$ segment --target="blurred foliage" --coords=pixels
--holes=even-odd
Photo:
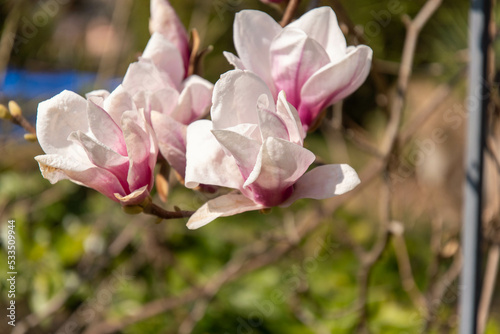
[[[65,291],[70,292],[62,304],[29,333],[56,333],[73,314],[85,325],[104,319],[119,319],[135,314],[145,304],[159,298],[181,295],[186,289],[208,282],[240,250],[257,241],[283,237],[287,232],[286,221],[297,219],[319,207],[314,200],[301,200],[288,209],[275,208],[270,215],[252,212],[221,219],[199,230],[188,231],[183,220],[156,223],[152,217],[125,215],[117,204],[92,190],[67,182],[52,185],[41,177],[33,157],[43,152],[35,145],[22,142],[12,126],[3,121],[0,136],[0,210],[1,242],[0,263],[6,264],[5,236],[7,219],[16,220],[16,292],[17,322],[31,314],[47,310]],[[376,242],[379,222],[380,181],[338,210],[317,229],[276,262],[225,284],[213,298],[192,333],[353,333],[358,322],[358,310],[353,307],[359,292],[358,276],[359,260],[346,235],[366,250]],[[114,2],[73,0],[65,4],[40,27],[32,38],[17,41],[8,66],[36,71],[61,71],[69,69],[98,72],[100,57],[88,53],[88,33],[95,24],[111,24]],[[446,1],[425,27],[420,37],[414,63],[415,83],[424,82],[433,89],[453,76],[466,64],[467,32],[467,1]],[[389,245],[373,268],[368,290],[368,324],[373,333],[424,333],[425,317],[414,305],[402,285],[394,248]],[[255,0],[171,0],[184,24],[199,31],[205,47],[212,45],[214,50],[205,58],[205,77],[213,82],[230,67],[222,56],[222,51],[234,51],[232,40],[232,22],[236,11],[249,8],[264,10],[279,20],[280,11]],[[396,1],[400,8],[381,23],[380,16],[388,12],[395,0],[380,1],[352,0],[341,1],[352,21],[364,32],[377,60],[383,60],[384,78],[390,86],[395,82],[405,34],[401,15],[415,16],[425,1]],[[412,175],[394,192],[396,217],[404,223],[406,242],[417,287],[425,292],[432,278],[427,274],[434,255],[430,247],[431,223],[440,207],[429,208],[418,180]],[[373,81],[369,78],[362,88],[343,103],[343,115],[359,124],[374,141],[379,138],[386,118],[385,110],[378,103]],[[120,78],[148,41],[149,0],[134,0],[113,76]],[[322,128],[307,138],[305,145],[327,162],[348,161],[358,169],[370,158],[349,142],[331,138],[331,128]],[[192,302],[126,327],[120,333],[175,333],[194,307]],[[458,281],[450,282],[435,314],[437,326],[427,333],[454,333],[457,325]],[[206,200],[205,194],[193,193],[178,184],[172,187],[167,208],[195,209]],[[457,207],[450,206],[442,210],[455,211],[456,216],[444,216],[445,242],[457,237],[459,226]],[[42,2],[23,0],[21,23],[17,37],[23,37],[23,22],[40,12]],[[0,269],[0,307],[5,310],[8,301],[6,291],[7,268]],[[0,25],[4,26],[5,20],[17,0],[4,0],[0,6]],[[20,101],[26,114],[34,121],[37,104],[40,100]],[[487,334],[500,333],[500,318],[491,316]],[[500,313],[499,284],[493,300],[492,314]],[[439,274],[450,267],[452,260],[448,258],[440,262]],[[10,330],[4,318],[0,323],[0,332],[6,333]],[[463,87],[458,87],[455,99],[462,101]],[[435,196],[453,197],[448,188]],[[419,103],[426,96],[412,91]],[[305,11],[309,1],[303,1],[299,11]],[[326,123],[333,117],[328,112]],[[351,33],[347,40],[356,40]],[[414,106],[409,102],[410,115]],[[320,1],[330,6],[332,1]]]

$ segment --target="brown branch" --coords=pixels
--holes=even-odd
[[[350,160],[345,138],[342,134],[343,105],[343,101],[338,101],[340,102],[334,104],[331,108],[332,114],[332,118],[326,122],[322,122],[321,127],[320,125],[322,135],[325,137],[327,146],[330,153],[330,158],[334,161],[341,161],[348,164]]]
[[[496,41],[498,25],[497,25],[495,11],[492,11],[490,16],[489,29],[489,41],[487,57],[487,63],[488,83],[489,89],[492,94],[492,100],[488,106],[488,116],[490,120],[490,135],[487,136],[486,147],[494,162],[487,161],[488,165],[494,164],[497,172],[489,171],[493,174],[490,181],[493,185],[493,189],[488,192],[489,202],[483,213],[483,219],[487,224],[492,225],[500,218],[499,187],[500,161],[500,153],[499,148],[496,143],[498,139],[498,128],[499,122],[498,113],[495,113],[495,102],[498,102],[498,82],[495,82],[496,66],[495,48],[492,41]],[[494,241],[489,248],[485,272],[483,278],[483,284],[478,308],[477,323],[477,333],[481,334],[485,331],[490,311],[492,298],[495,291],[495,286],[500,264],[500,243]],[[496,8],[496,0],[489,0],[491,8]],[[487,215],[491,216],[486,218]]]
[[[116,74],[119,59],[122,54],[122,49],[127,36],[127,26],[131,13],[133,2],[132,0],[125,0],[121,1],[117,1],[114,6],[111,23],[117,34],[116,38],[120,43],[118,51],[110,48],[112,35],[108,34],[107,38],[103,41],[104,49],[99,65],[97,73],[97,77],[95,83],[96,89],[103,85],[104,81]]]
[[[443,235],[443,219],[439,216],[431,221],[432,230],[431,231],[431,235],[430,246],[432,257],[431,261],[428,267],[427,274],[427,278],[429,282],[433,282],[438,275],[440,262],[441,243]]]
[[[190,46],[190,54],[189,58],[188,71],[186,77],[188,77],[194,74],[195,74],[195,70],[197,67],[197,57],[200,47],[201,42],[200,39],[197,29],[192,29],[190,33],[190,38],[189,42]]]
[[[426,300],[416,285],[412,270],[410,259],[403,234],[404,232],[404,228],[402,224],[398,222],[393,222],[391,229],[393,237],[392,241],[394,246],[398,267],[403,288],[407,293],[410,298],[417,309],[421,310],[426,317],[428,314],[427,305]]]
[[[284,27],[290,23],[291,22],[292,22],[294,16],[300,2],[300,0],[290,0],[286,8],[283,16],[280,22],[280,26]]]
[[[210,303],[211,297],[206,297],[197,301],[189,314],[179,326],[178,334],[191,334],[194,329],[198,321],[203,318]]]
[[[314,314],[309,310],[301,305],[301,301],[299,293],[294,293],[291,300],[289,304],[296,319],[302,323],[305,326],[309,328],[311,332],[318,334],[329,334],[330,330],[322,323],[318,322]],[[302,284],[308,284],[303,282]]]
[[[363,253],[360,259],[360,266],[358,272],[358,280],[359,288],[357,304],[360,307],[358,323],[356,327],[356,333],[369,333],[368,322],[369,317],[368,300],[368,291],[369,283],[374,265],[379,260],[386,249],[390,238],[389,222],[391,218],[391,195],[390,182],[384,171],[384,182],[380,201],[381,209],[380,230],[379,235],[375,244],[369,252]]]
[[[176,219],[189,217],[194,214],[194,211],[168,211],[164,209],[153,203],[151,203],[151,204],[143,208],[143,212],[150,215],[153,215],[159,218],[164,219]]]
[[[435,91],[431,97],[429,102],[415,112],[416,116],[406,123],[405,127],[400,132],[398,144],[401,147],[407,144],[414,134],[420,129],[423,124],[429,120],[432,115],[439,107],[443,105],[447,98],[452,94],[453,90],[461,81],[467,72],[467,68],[465,65],[449,82],[441,84]]]
[[[36,135],[36,131],[34,127],[29,123],[29,121],[24,118],[25,117],[21,115],[19,116],[13,116],[12,121],[15,124],[22,127],[23,128],[28,132],[34,135]]]
[[[484,332],[490,311],[491,302],[495,288],[496,279],[498,274],[500,258],[500,244],[491,244],[488,254],[488,257],[481,296],[478,311],[478,316],[477,333],[480,334],[484,333]]]
[[[392,151],[399,128],[409,81],[412,71],[412,66],[416,48],[417,41],[421,30],[441,4],[442,0],[428,0],[413,20],[408,18],[404,21],[407,27],[407,31],[403,49],[402,58],[396,89],[396,93],[390,109],[390,117],[386,132],[386,136],[382,144],[382,152],[388,154]]]
[[[21,9],[23,5],[24,0],[16,1],[11,9],[5,8],[7,10],[8,14],[5,20],[5,22],[0,40],[0,83],[3,84],[6,71],[5,71],[8,65],[12,51],[15,42],[16,34],[21,16]]]
[[[10,113],[11,119],[10,117],[11,122],[17,125],[22,127],[29,133],[36,135],[36,130],[24,116],[20,107],[15,101],[10,101],[8,104],[8,108]]]
[[[362,32],[358,29],[354,23],[350,18],[347,12],[342,4],[340,0],[332,0],[332,6],[339,19],[339,21],[346,25],[350,33],[352,33],[360,44],[368,44]],[[382,76],[377,62],[372,62],[370,73],[375,85],[378,92],[385,96],[387,94],[388,88],[387,82],[383,75]]]
[[[500,152],[498,147],[495,141],[492,136],[488,136],[486,143],[488,152],[490,153],[498,169],[499,168],[500,169]]]
[[[428,333],[433,324],[437,317],[436,315],[438,308],[443,300],[444,295],[450,286],[457,278],[461,271],[462,267],[462,257],[461,252],[459,249],[454,257],[454,261],[445,273],[429,288],[430,293],[429,293],[427,298],[428,318],[427,316],[425,327],[422,333]],[[457,299],[460,292],[457,290]],[[435,302],[438,301],[439,303]]]
[[[359,308],[359,321],[358,321],[356,333],[364,333],[369,332],[368,329],[368,288],[373,268],[376,263],[381,257],[388,245],[390,237],[390,231],[384,226],[377,242],[370,252],[365,254],[361,260],[361,265],[358,274],[358,282],[359,286],[358,299],[355,308]]]
[[[358,125],[349,117],[345,117],[348,128],[342,128],[347,138],[361,150],[377,158],[381,159],[385,158],[383,153],[373,144],[373,140],[369,139],[364,130]]]

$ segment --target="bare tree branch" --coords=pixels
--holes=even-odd
[[[402,59],[396,89],[396,94],[392,102],[390,110],[390,119],[386,130],[386,134],[381,146],[384,153],[387,154],[393,150],[394,140],[398,133],[409,81],[412,71],[412,66],[418,38],[421,30],[441,4],[443,0],[428,0],[413,20],[407,18],[405,22],[407,29],[405,41],[403,49]]]
[[[283,27],[287,25],[291,22],[292,22],[294,16],[300,2],[300,0],[290,0],[286,8],[283,16],[281,22],[280,20],[280,25]]]
[[[488,254],[488,259],[486,265],[486,270],[484,276],[483,288],[481,293],[480,302],[478,310],[478,328],[477,330],[478,334],[484,333],[489,314],[491,303],[495,288],[496,279],[498,274],[500,258],[500,244],[491,244]]]

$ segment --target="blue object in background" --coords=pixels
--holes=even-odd
[[[69,90],[79,92],[86,88],[91,87],[94,83],[97,75],[95,73],[71,71],[59,72],[31,72],[24,70],[12,69],[8,69],[3,82],[0,86],[0,98],[9,99],[30,99],[49,98],[59,93],[64,90]],[[112,79],[102,88],[112,90],[120,84],[121,79]]]

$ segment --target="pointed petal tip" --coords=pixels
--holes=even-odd
[[[263,206],[254,202],[243,195],[235,193],[225,194],[207,202],[198,209],[190,218],[187,224],[188,229],[193,230],[204,226],[216,219],[220,217],[225,217],[249,211],[258,210],[264,208]]]

